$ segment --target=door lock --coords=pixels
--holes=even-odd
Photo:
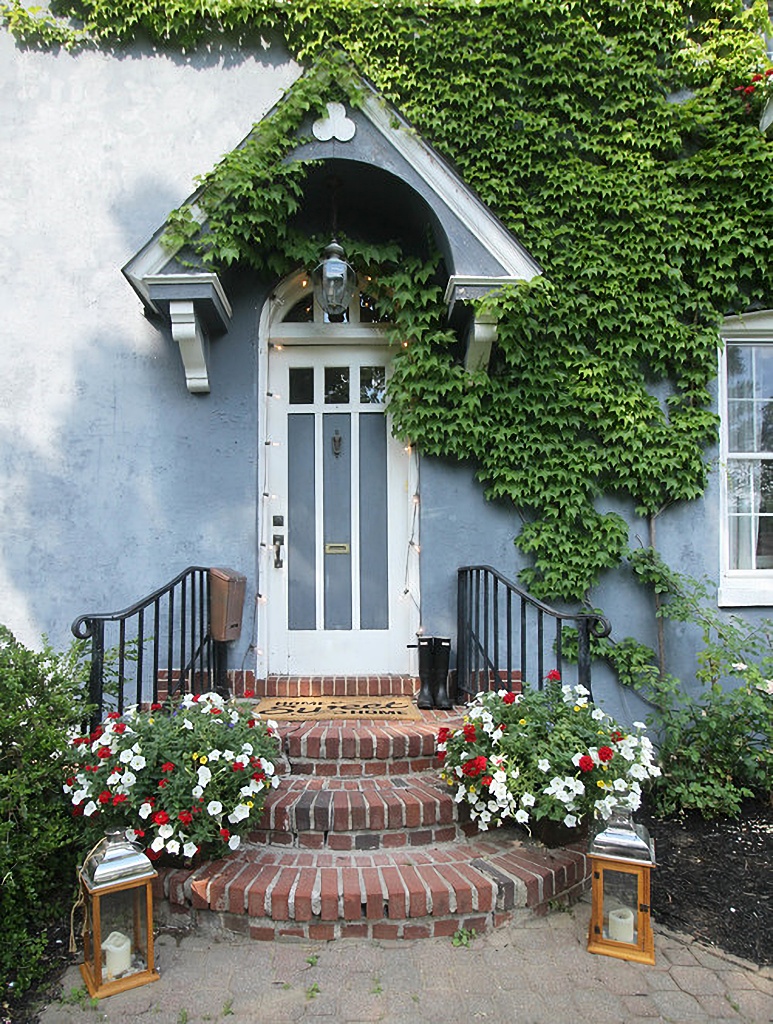
[[[274,568],[283,568],[282,548],[284,544],[284,536],[279,534],[274,534],[273,537],[274,561]]]

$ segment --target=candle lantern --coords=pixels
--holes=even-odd
[[[152,889],[152,883],[157,874],[150,861],[138,845],[127,840],[123,831],[109,832],[86,859],[80,871],[81,896],[85,908],[84,935],[84,961],[80,969],[90,996],[100,998],[157,980],[159,976],[154,967]]]
[[[589,951],[637,962],[655,964],[654,943],[650,915],[650,872],[655,865],[654,844],[644,826],[633,823],[630,810],[618,808],[604,827],[591,841],[589,849],[592,878],[592,907],[588,946]]]

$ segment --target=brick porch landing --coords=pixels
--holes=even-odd
[[[246,845],[229,858],[191,870],[162,869],[157,883],[158,915],[182,924],[202,921],[261,940],[289,936],[322,939],[345,937],[412,938],[453,935],[460,927],[485,932],[511,919],[518,912],[544,913],[552,902],[568,902],[578,897],[589,881],[584,844],[549,850],[517,828],[504,828],[481,833],[461,817],[452,792],[439,778],[434,747],[438,727],[461,724],[462,708],[451,711],[422,711],[422,722],[331,721],[279,724],[284,753],[283,784],[269,795],[261,821]]]

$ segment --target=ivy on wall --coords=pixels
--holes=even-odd
[[[171,216],[166,239],[214,267],[246,263],[278,276],[318,255],[321,240],[304,238],[291,224],[303,193],[304,165],[284,162],[304,117],[332,98],[332,81],[348,102],[357,103],[356,78],[330,52],[339,48],[443,155],[544,267],[544,277],[487,298],[483,304],[500,318],[498,343],[489,369],[467,374],[460,364],[457,339],[445,328],[441,286],[432,263],[392,246],[370,247],[365,239],[347,239],[347,251],[362,270],[378,276],[377,291],[395,314],[394,338],[411,342],[397,357],[390,402],[396,428],[427,454],[475,460],[489,496],[510,501],[523,517],[516,544],[532,557],[523,579],[539,597],[584,599],[600,575],[626,556],[629,532],[622,517],[604,509],[620,498],[650,520],[673,503],[702,495],[709,469],[705,457],[717,435],[710,388],[717,368],[717,327],[722,315],[773,306],[773,161],[770,141],[758,128],[762,105],[772,87],[762,34],[769,22],[765,0],[744,5],[736,0],[636,0],[622,5],[616,0],[433,0],[308,0],[303,5],[267,0],[60,0],[54,14],[31,10],[14,0],[0,7],[9,29],[25,44],[108,47],[141,37],[161,47],[188,48],[224,35],[248,44],[275,32],[315,74],[303,78],[249,140],[202,179],[206,234],[184,209]]]

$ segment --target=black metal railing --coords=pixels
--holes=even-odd
[[[541,688],[548,672],[558,670],[565,682],[576,673],[576,682],[585,686],[592,694],[590,639],[608,636],[611,628],[609,621],[595,613],[562,613],[539,601],[490,566],[462,566],[458,572],[457,700],[470,699],[478,692],[498,688],[514,689],[522,682]],[[574,630],[571,639],[567,639],[567,628]],[[570,664],[575,666],[571,674],[567,668]]]
[[[210,633],[209,569],[192,565],[154,592],[122,611],[81,615],[72,623],[72,633],[79,639],[91,639],[91,662],[89,678],[89,699],[96,709],[92,719],[97,723],[109,709],[122,712],[128,704],[148,704],[158,701],[160,694],[171,696],[180,692],[202,692],[215,688],[220,679],[221,645],[213,642]]]

